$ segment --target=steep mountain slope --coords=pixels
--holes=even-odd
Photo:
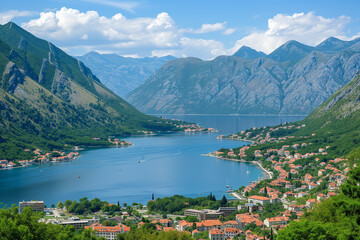
[[[360,132],[360,71],[350,82],[340,89],[310,114],[303,122],[307,125],[306,130],[308,132],[313,132],[327,137],[331,141],[337,141],[333,146],[340,149],[346,153],[348,153],[352,148],[357,147],[360,140],[359,136]]]
[[[60,149],[66,145],[83,145],[106,144],[102,142],[96,142],[91,138],[98,137],[105,139],[110,135],[126,135],[142,130],[172,130],[173,126],[162,124],[162,120],[142,114],[129,104],[106,88],[91,72],[83,63],[71,57],[58,48],[46,41],[37,38],[13,23],[9,23],[0,26],[0,137],[0,158],[12,159],[24,157],[24,148]]]
[[[344,157],[354,149],[359,148],[360,138],[360,70],[352,80],[333,94],[317,108],[313,111],[303,120],[295,124],[307,126],[294,131],[290,134],[296,137],[303,138],[301,141],[311,142],[316,146],[322,146],[326,145],[331,146],[331,152],[332,156],[340,157]],[[280,144],[290,145],[292,140]],[[286,135],[286,130],[284,134]]]
[[[221,56],[211,61],[204,61],[192,58],[179,59],[168,62],[142,85],[127,96],[127,100],[141,111],[149,113],[205,113],[276,114],[308,114],[342,86],[351,80],[360,67],[360,44],[356,41],[345,44],[351,46],[334,53],[327,53],[291,40],[269,55],[255,59],[248,59],[232,56]],[[335,49],[334,45],[331,49]]]
[[[119,96],[123,97],[140,85],[166,62],[176,58],[171,56],[159,57],[134,58],[128,57],[124,57],[114,54],[100,54],[96,52],[90,52],[82,56],[76,57],[81,61],[91,68],[94,73],[98,76],[102,83]]]

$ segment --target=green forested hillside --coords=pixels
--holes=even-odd
[[[301,136],[308,135],[313,133],[317,134],[313,138],[319,141],[323,141],[331,145],[335,153],[341,156],[347,155],[352,149],[358,147],[360,143],[360,97],[360,74],[357,74],[349,83],[332,95],[332,96],[316,109],[305,119],[301,123],[307,126],[296,132],[296,135]]]
[[[129,104],[106,88],[83,63],[70,56],[47,41],[37,38],[13,23],[0,25],[0,141],[0,159],[21,159],[29,157],[29,153],[24,152],[25,148],[33,149],[38,148],[45,150],[60,149],[74,145],[107,145],[107,141],[95,141],[91,139],[95,137],[106,140],[109,135],[116,135],[123,136],[138,132],[139,130],[166,131],[174,130],[173,125],[165,124],[163,120],[142,114]]]

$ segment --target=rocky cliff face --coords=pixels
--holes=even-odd
[[[349,42],[337,41],[332,38],[325,41],[317,47],[310,47],[294,41],[288,42],[267,56],[254,59],[234,56],[221,56],[211,61],[204,61],[193,58],[179,59],[168,62],[142,85],[127,96],[127,100],[140,110],[149,113],[208,113],[271,114],[308,114],[342,86],[351,80],[360,67],[360,43],[356,40]]]

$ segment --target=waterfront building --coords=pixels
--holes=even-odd
[[[61,225],[65,227],[67,225],[73,226],[76,229],[80,229],[84,227],[94,225],[92,224],[100,223],[100,219],[95,217],[91,219],[79,219],[78,217],[74,216],[69,219],[63,220],[58,220],[54,221],[54,225],[55,224]]]
[[[21,201],[23,202],[19,202],[19,212],[22,212],[25,207],[31,207],[33,211],[38,212],[43,212],[44,210],[44,201]]]
[[[218,210],[203,209],[203,210],[190,209],[186,209],[185,211],[184,209],[184,215],[187,216],[194,216],[198,218],[198,220],[202,221],[203,220],[214,220],[219,219],[220,216],[224,216],[224,212],[221,212]],[[235,208],[233,209],[235,209],[234,211],[237,209]]]

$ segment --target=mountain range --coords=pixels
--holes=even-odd
[[[176,58],[172,56],[156,57],[135,58],[129,57],[123,57],[116,54],[102,54],[95,52],[90,52],[82,56],[76,58],[85,63],[90,68],[103,84],[119,96],[124,97],[130,92],[138,87],[166,62]]]
[[[332,94],[352,79],[360,67],[360,38],[349,41],[343,41],[332,37],[327,39],[315,47],[308,46],[296,41],[289,41],[268,55],[247,47],[242,47],[232,56],[220,56],[207,62],[197,58],[182,58],[173,60],[166,63],[143,84],[127,95],[126,99],[138,109],[146,113],[209,114],[294,114],[303,115],[308,114],[327,99]]]
[[[108,135],[124,136],[144,130],[159,131],[173,130],[173,125],[165,124],[163,120],[143,114],[105,87],[99,80],[81,61],[70,56],[49,42],[36,37],[15,24],[11,22],[0,27],[0,159],[19,159],[28,157],[24,149],[33,149],[40,148],[44,150],[62,149],[67,146],[80,145],[99,145],[106,144]],[[100,138],[104,141],[96,141],[91,138]]]

